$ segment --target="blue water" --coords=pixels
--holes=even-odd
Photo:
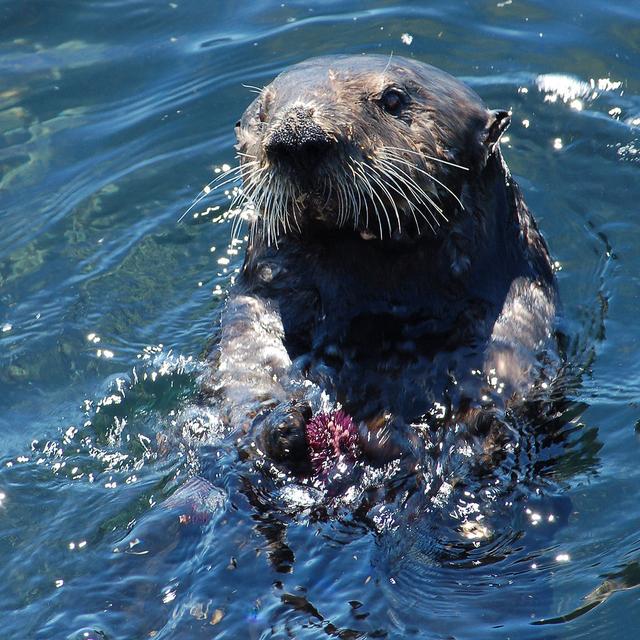
[[[125,0],[6,0],[0,4],[0,562],[0,638],[141,638],[537,638],[636,639],[640,626],[640,507],[640,356],[639,332],[640,5],[637,1],[389,2],[228,2]],[[568,353],[586,370],[573,399],[585,405],[572,421],[566,443],[539,455],[526,488],[513,490],[513,504],[502,505],[488,540],[455,539],[447,513],[402,521],[402,527],[364,525],[346,506],[326,514],[312,512],[284,488],[274,502],[228,451],[219,451],[207,474],[215,486],[208,523],[184,525],[159,504],[201,468],[207,449],[180,417],[198,396],[197,373],[241,253],[229,248],[230,225],[224,220],[225,194],[210,198],[178,225],[177,220],[220,165],[233,162],[233,125],[253,96],[242,84],[262,86],[288,65],[314,55],[364,51],[417,57],[465,79],[491,107],[513,109],[513,123],[501,145],[558,263]],[[438,554],[434,540],[450,540]]]

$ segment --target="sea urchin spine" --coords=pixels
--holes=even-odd
[[[306,434],[309,447],[310,457],[313,468],[316,473],[322,473],[327,471],[339,461],[354,462],[360,457],[360,449],[358,441],[358,430],[352,418],[342,410],[327,413],[321,412],[312,417],[306,425]]]

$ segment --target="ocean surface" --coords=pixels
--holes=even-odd
[[[0,5],[0,567],[0,639],[72,640],[358,638],[636,640],[640,626],[640,13],[639,0],[316,1],[136,0],[1,0]],[[230,194],[218,189],[177,223],[202,188],[234,159],[233,125],[254,96],[245,85],[261,86],[290,65],[311,56],[335,53],[393,53],[429,62],[465,80],[493,108],[511,109],[514,118],[501,146],[557,262],[568,356],[583,370],[561,440],[529,452],[532,462],[484,521],[467,517],[477,507],[476,496],[417,515],[380,512],[361,519],[347,501],[323,510],[303,486],[263,482],[211,433],[193,433],[203,421],[184,419],[198,398],[198,373],[245,246],[230,245],[231,225],[224,213]],[[215,488],[202,494],[201,512],[180,518],[170,497],[195,475],[205,475]]]

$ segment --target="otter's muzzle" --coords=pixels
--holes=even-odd
[[[276,125],[264,144],[265,151],[270,160],[275,161],[308,171],[313,169],[332,146],[332,141],[324,130],[313,120],[313,109],[301,107],[294,107],[287,112],[280,122]]]

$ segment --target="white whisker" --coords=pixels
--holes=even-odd
[[[401,221],[399,212],[396,205],[395,201],[385,185],[382,180],[375,167],[371,166],[370,168],[374,174],[371,176],[375,183],[379,185],[388,198],[395,212],[397,220],[398,226],[398,232],[401,233]]]
[[[225,185],[238,180],[242,178],[241,174],[247,165],[251,165],[255,163],[246,163],[246,165],[238,165],[233,167],[217,176],[212,180],[201,190],[192,203],[180,217],[177,222],[179,223],[208,195],[213,191]]]
[[[382,239],[384,234],[383,232],[381,218],[378,208],[377,204],[373,198],[378,196],[375,191],[372,187],[367,176],[364,171],[363,167],[365,163],[357,162],[356,170],[360,176],[363,180],[363,184],[371,196],[371,202],[374,208],[374,212],[378,221],[379,228],[380,232],[380,239]],[[390,222],[387,215],[387,220],[389,224],[389,229],[391,234],[391,227]]]
[[[430,160],[457,168],[462,170],[469,171],[469,168],[462,165],[458,164],[439,158],[425,154],[421,152],[405,148],[391,146],[389,145],[385,145],[384,148],[408,153],[420,156],[421,158],[425,158]]]
[[[428,195],[409,174],[401,168],[391,163],[397,173],[400,173],[412,187],[418,190],[425,198],[438,212],[442,216],[444,220],[448,222],[448,220],[441,207],[436,204],[429,194]]]
[[[422,204],[431,217],[431,218],[436,227],[440,225],[439,221],[431,207],[435,206],[440,213],[441,211],[434,203],[415,182],[409,178],[405,172],[399,173],[398,167],[385,160],[378,158],[377,160],[386,170],[390,174],[407,187],[413,197],[415,197],[418,203]],[[435,234],[435,228],[420,207],[417,207],[417,211],[426,222]],[[441,213],[441,215],[446,221],[446,217]]]
[[[463,211],[464,209],[464,205],[456,194],[445,184],[435,177],[419,167],[403,158],[390,154],[388,157],[393,159],[398,162],[410,167],[423,174],[441,186],[457,201]]]

